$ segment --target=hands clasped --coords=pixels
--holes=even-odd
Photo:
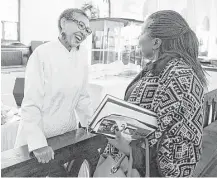
[[[36,150],[33,151],[33,152],[39,163],[47,163],[51,160],[54,159],[54,153],[53,149],[49,146],[45,146],[47,147],[40,148]]]

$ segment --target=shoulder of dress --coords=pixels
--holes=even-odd
[[[192,67],[185,63],[182,59],[178,59],[174,58],[169,62],[168,63],[161,74],[160,75],[159,83],[164,86],[168,86],[166,85],[172,82],[175,86],[175,83],[183,82],[187,85],[189,86],[194,78],[198,78]]]
[[[49,41],[51,42],[47,42],[43,44],[42,44],[35,49],[35,50],[38,54],[42,54],[45,53],[45,54],[50,50],[54,51],[53,50],[53,49],[56,45],[57,47],[57,42],[55,41]]]
[[[87,46],[85,44],[81,44],[79,47],[79,52],[84,53],[86,53],[88,50]]]
[[[170,60],[163,71],[163,74],[168,74],[173,75],[177,73],[178,75],[182,75],[186,74],[191,75],[195,75],[192,67],[187,64],[182,58],[178,59],[179,58],[172,58],[174,59]],[[164,75],[162,76],[166,76],[168,75]]]

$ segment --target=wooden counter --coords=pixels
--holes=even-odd
[[[204,129],[202,146],[203,150],[202,151],[202,155],[200,160],[196,168],[194,175],[194,177],[217,177],[217,120],[209,125]]]
[[[81,164],[85,158],[91,163],[92,171],[96,167],[98,160],[99,156],[98,149],[102,147],[105,147],[106,141],[105,137],[99,135],[97,136],[90,134],[86,134],[80,130],[76,130],[63,135],[48,139],[48,144],[52,147],[55,152],[55,159],[51,161],[47,164],[38,163],[38,162],[35,158],[31,158],[29,155],[27,145],[19,148],[13,149],[1,153],[1,177],[43,177],[47,176],[52,177],[65,177],[67,176],[76,177],[80,168]],[[75,160],[74,167],[68,172],[64,169],[63,165],[67,162],[72,162],[70,161]]]
[[[90,166],[92,173],[95,168],[99,157],[98,150],[100,148],[104,148],[106,141],[104,137],[99,135],[95,136],[91,134],[87,135],[83,133],[78,131],[74,131],[60,136],[49,139],[48,142],[52,147],[55,151],[55,160],[53,160],[47,164],[41,164],[37,162],[34,158],[30,158],[28,153],[27,146],[2,152],[1,161],[1,171],[2,177],[24,177],[51,176],[77,176],[79,170],[82,162],[86,158],[91,164]],[[217,120],[204,129],[203,138],[203,145],[202,143],[203,151],[202,156],[196,168],[194,175],[196,177],[217,177]],[[76,163],[75,166],[69,172],[65,171],[63,167],[60,166],[65,163],[70,161],[75,159]]]

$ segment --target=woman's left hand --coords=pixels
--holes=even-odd
[[[115,134],[116,132],[116,138],[114,139],[108,139],[108,142],[122,152],[127,155],[130,155],[130,147],[129,143],[131,142],[128,141],[122,136],[120,131],[116,131]]]

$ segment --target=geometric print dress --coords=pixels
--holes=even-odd
[[[157,114],[157,119],[158,129],[148,135],[150,146],[153,147],[161,141],[161,143],[157,152],[157,159],[159,166],[160,175],[176,177],[188,177],[192,175],[196,165],[200,158],[202,146],[203,119],[204,115],[203,108],[204,90],[203,86],[192,68],[181,59],[174,58],[168,62],[162,71],[159,75],[155,75],[148,70],[143,74],[141,78],[137,80],[132,91],[127,99],[128,102],[150,110]],[[141,156],[141,155],[133,159],[141,163],[143,162]],[[138,149],[134,150],[138,152]]]
[[[156,149],[156,145],[159,144],[156,156],[151,159],[158,162],[158,170],[162,176],[181,177],[187,177],[192,176],[197,163],[200,158],[202,146],[203,116],[204,118],[203,108],[204,88],[197,76],[191,67],[185,63],[183,59],[174,58],[169,60],[162,71],[157,76],[150,70],[143,70],[143,74],[138,77],[129,85],[127,90],[128,96],[125,96],[125,100],[131,103],[155,112],[157,115],[157,122],[158,126],[156,130],[147,136],[151,150]],[[133,155],[133,168],[136,168],[140,170],[145,169],[145,153],[143,149],[137,145],[131,144]],[[108,143],[103,155],[108,154],[113,155],[114,159],[120,158],[120,152]]]

